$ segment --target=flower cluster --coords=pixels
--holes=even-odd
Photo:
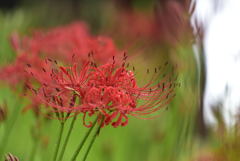
[[[101,127],[110,124],[114,127],[123,126],[127,125],[129,116],[145,119],[152,118],[155,112],[162,108],[167,106],[175,94],[176,78],[174,78],[174,72],[170,70],[171,66],[167,63],[161,68],[155,68],[152,77],[148,74],[149,79],[145,85],[140,86],[137,82],[134,69],[132,70],[128,69],[129,64],[126,65],[127,57],[124,52],[123,59],[118,57],[120,52],[118,51],[110,38],[100,36],[98,37],[91,36],[88,32],[86,25],[82,23],[74,23],[70,25],[56,28],[46,32],[40,31],[36,32],[30,37],[24,37],[21,41],[17,35],[13,35],[11,42],[18,54],[15,63],[0,70],[0,78],[14,84],[16,84],[22,81],[26,87],[32,91],[33,95],[31,95],[32,104],[26,107],[24,110],[32,108],[36,115],[43,113],[52,118],[56,118],[63,121],[72,116],[83,114],[83,124],[87,127],[92,127],[92,122],[86,123],[87,117],[94,115],[98,115],[98,121],[102,122]],[[146,73],[151,73],[148,69]],[[47,108],[41,108],[42,105]]]
[[[93,52],[96,60],[101,63],[105,63],[108,59],[115,55],[119,52],[113,42],[109,37],[101,36],[93,36],[88,32],[88,28],[84,23],[80,22],[76,22],[66,26],[58,27],[48,31],[36,31],[29,37],[23,37],[19,45],[14,45],[20,47],[19,51],[24,51],[28,53],[42,55],[47,55],[48,58],[52,58],[60,60],[64,60],[66,62],[71,62],[73,53],[77,56],[74,58],[81,62],[88,60],[87,53]]]
[[[103,36],[93,36],[88,32],[88,28],[84,23],[80,22],[76,22],[69,25],[54,28],[48,31],[39,30],[34,32],[30,37],[24,37],[20,38],[18,34],[14,33],[11,37],[11,43],[14,50],[15,50],[17,54],[16,61],[4,67],[0,68],[0,80],[4,81],[8,83],[13,87],[20,83],[24,84],[23,85],[23,93],[25,93],[27,87],[32,81],[32,75],[27,74],[26,69],[26,65],[32,69],[31,73],[38,74],[38,77],[45,81],[44,79],[51,79],[49,78],[44,77],[44,74],[40,75],[39,74],[43,72],[45,68],[50,68],[48,64],[44,61],[46,58],[54,63],[57,60],[64,64],[68,64],[74,61],[78,63],[79,66],[86,63],[89,59],[89,53],[95,53],[91,56],[93,60],[99,63],[103,63],[107,62],[109,58],[116,55],[116,56],[120,53],[117,49],[113,42],[110,38]],[[33,95],[30,98],[33,102],[22,110],[26,111],[28,109],[32,109],[37,116],[39,113],[39,106],[41,105],[41,101],[38,96]]]
[[[48,31],[39,30],[34,32],[31,36],[27,37],[20,38],[18,34],[13,34],[11,38],[11,42],[12,46],[17,53],[17,57],[14,63],[11,64],[0,69],[0,79],[5,80],[12,85],[15,85],[20,82],[27,82],[29,78],[25,71],[25,64],[31,64],[35,69],[42,70],[41,67],[44,62],[43,59],[50,58],[54,60],[58,60],[64,63],[71,63],[73,59],[76,61],[83,63],[88,61],[88,53],[94,53],[94,60],[99,63],[106,63],[111,57],[120,54],[113,42],[110,38],[103,36],[93,36],[88,32],[88,28],[83,22],[77,22],[66,26],[60,27],[55,28]],[[73,54],[76,56],[73,58]]]
[[[114,62],[98,66],[94,62],[89,62],[83,65],[79,70],[76,63],[69,67],[57,66],[47,62],[41,73],[31,68],[28,69],[28,73],[32,75],[40,84],[40,88],[36,89],[29,87],[40,100],[50,108],[51,112],[57,113],[58,118],[62,119],[60,115],[64,116],[64,119],[72,114],[74,115],[82,113],[83,115],[83,122],[86,127],[91,127],[93,123],[86,124],[86,116],[98,115],[99,122],[103,119],[102,126],[110,124],[115,127],[128,125],[128,115],[144,119],[150,118],[155,116],[146,117],[143,115],[150,115],[156,112],[160,109],[167,106],[175,94],[176,78],[172,78],[173,74],[171,70],[165,73],[160,77],[160,71],[156,68],[153,75],[155,75],[143,86],[138,86],[134,71],[128,69],[124,62],[121,67]],[[157,81],[160,78],[161,80]]]

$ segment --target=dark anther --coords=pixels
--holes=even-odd
[[[169,94],[169,92],[166,97],[168,100]]]
[[[43,68],[42,67],[43,72],[45,72],[47,71]]]
[[[29,84],[25,84],[26,88],[27,88],[31,90],[32,89]]]
[[[163,83],[162,87],[162,91],[164,91],[165,85],[165,83]]]
[[[32,66],[29,64],[26,65],[30,68]]]
[[[43,87],[44,98],[45,97],[47,97],[46,93]]]
[[[54,102],[56,102],[56,100],[54,96],[52,96],[53,103]]]
[[[124,50],[124,57],[126,57],[126,52]]]
[[[63,101],[61,97],[60,100],[60,105],[63,106]]]
[[[33,89],[31,90],[33,90],[36,95],[37,93],[36,89],[31,88]]]

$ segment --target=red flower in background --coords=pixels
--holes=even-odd
[[[31,66],[35,68],[37,70],[41,70],[40,67],[42,66],[43,62],[38,56],[33,54],[31,55],[24,53],[22,54],[17,56],[15,62],[0,69],[0,80],[5,81],[11,85],[13,87],[14,87],[19,83],[25,83],[29,81],[29,75],[26,73],[25,69],[26,65],[31,63]]]
[[[190,15],[188,9],[190,4],[188,0],[157,0],[154,4],[154,8],[152,8],[148,14],[135,10],[134,9],[134,2],[131,0],[115,0],[116,6],[119,10],[119,12],[116,19],[121,23],[114,23],[118,25],[112,27],[118,31],[114,33],[116,33],[118,38],[124,38],[125,42],[127,42],[140,39],[149,45],[151,45],[154,43],[164,42],[169,43],[175,45],[175,44],[191,35]]]
[[[150,43],[154,42],[155,41],[159,38],[157,34],[156,35],[156,30],[153,17],[150,16],[142,13],[130,11],[123,11],[125,12],[121,12],[118,16],[118,21],[120,21],[120,22],[117,26],[113,27],[118,31],[115,33],[119,34],[117,36],[123,37],[129,39],[131,40],[129,41],[135,41],[138,39],[142,39],[146,41],[146,43],[150,41]]]
[[[117,55],[119,52],[111,39],[107,37],[101,36],[93,37],[95,36],[90,35],[86,26],[84,23],[79,22],[68,25],[51,29],[48,31],[36,31],[29,37],[24,37],[21,42],[21,50],[22,50],[30,54],[37,54],[46,56],[52,58],[61,60],[65,62],[72,62],[72,55],[75,54],[75,59],[81,62],[88,61],[88,53],[93,52],[94,54],[95,61],[103,63],[108,61],[108,58],[110,58],[114,55]]]
[[[72,56],[75,55],[74,60],[80,62],[79,64],[89,61],[88,54],[90,53],[94,53],[93,57],[95,62],[101,63],[105,63],[115,55],[119,55],[120,53],[117,49],[112,40],[108,37],[100,36],[95,37],[90,35],[87,28],[85,24],[81,22],[77,22],[66,26],[54,28],[48,31],[37,31],[33,33],[30,37],[24,37],[21,39],[16,33],[12,35],[11,39],[11,43],[18,55],[15,62],[7,66],[0,69],[0,76],[1,80],[6,80],[12,84],[16,84],[20,82],[28,79],[24,69],[26,64],[32,64],[36,69],[40,68],[44,58],[50,58],[54,60],[59,60],[64,63],[71,63],[73,58]]]

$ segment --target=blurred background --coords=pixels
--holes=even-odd
[[[114,128],[110,126],[101,131],[101,135],[97,139],[93,148],[88,157],[88,161],[239,161],[240,144],[239,137],[239,102],[240,98],[238,92],[240,87],[238,74],[240,48],[238,44],[240,24],[238,18],[240,5],[236,0],[191,0],[69,0],[1,0],[0,5],[0,68],[15,62],[18,54],[11,44],[11,36],[16,33],[22,36],[31,36],[34,31],[43,30],[47,31],[59,26],[64,26],[77,22],[85,22],[91,34],[95,36],[100,35],[111,37],[119,50],[125,51],[130,55],[134,55],[132,62],[137,72],[144,73],[147,68],[153,68],[167,61],[177,66],[176,70],[181,87],[176,89],[176,96],[168,107],[160,111],[161,115],[157,119],[141,120],[134,118],[130,118],[129,124],[125,127]],[[51,160],[55,146],[59,125],[57,120],[41,120],[41,123],[36,123],[35,114],[31,111],[22,112],[24,108],[29,104],[30,100],[21,96],[21,86],[19,85],[13,89],[4,81],[0,82],[0,148],[4,146],[3,154],[11,153],[22,161],[29,160],[35,145],[34,141],[36,136],[40,137],[39,145],[35,153],[35,161],[44,161]],[[86,130],[79,118],[63,160],[68,161]],[[143,79],[145,75],[139,74],[138,79]],[[8,132],[7,138],[4,131]]]

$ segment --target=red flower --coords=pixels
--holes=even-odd
[[[174,90],[176,85],[175,80],[177,79],[171,79],[171,72],[170,72],[163,76],[162,80],[160,82],[156,82],[155,78],[151,79],[148,83],[141,87],[138,86],[133,71],[127,70],[125,66],[118,67],[114,64],[105,64],[105,65],[98,67],[93,68],[88,81],[88,86],[85,94],[82,101],[84,103],[80,109],[84,114],[83,120],[86,127],[92,125],[86,125],[85,120],[87,113],[91,116],[96,113],[100,113],[99,122],[104,115],[104,120],[103,125],[107,125],[111,123],[115,127],[120,126],[124,126],[128,124],[128,115],[134,116],[138,118],[142,118],[144,119],[143,115],[148,115],[156,112],[160,109],[166,106],[175,95],[175,91]],[[160,76],[157,73],[156,76]]]
[[[36,31],[29,37],[24,37],[22,41],[21,40],[21,50],[26,51],[24,52],[35,54],[44,55],[51,58],[62,60],[65,62],[72,62],[72,55],[75,54],[77,61],[84,62],[88,61],[88,53],[93,52],[94,54],[95,61],[103,63],[105,62],[114,55],[118,54],[119,52],[111,39],[107,37],[101,36],[95,37],[91,35],[88,31],[88,29],[85,24],[81,22],[77,22],[69,25],[55,28],[51,29],[48,31]],[[20,45],[13,45],[16,46],[20,46]]]
[[[48,60],[43,68],[41,72],[30,67],[27,71],[40,83],[40,88],[35,89],[29,85],[29,87],[42,103],[49,106],[48,111],[56,113],[59,119],[66,119],[67,116],[83,113],[83,124],[87,127],[93,126],[91,123],[86,125],[86,116],[98,115],[99,122],[104,118],[102,126],[111,124],[115,127],[127,125],[129,115],[139,118],[148,119],[156,116],[144,117],[144,115],[151,115],[167,105],[175,95],[176,78],[172,78],[173,74],[172,70],[167,71],[162,76],[161,80],[157,83],[157,79],[162,71],[155,69],[154,75],[145,85],[141,87],[137,85],[137,82],[133,71],[127,69],[127,68],[124,64],[120,67],[113,62],[97,67],[95,63],[87,63],[79,70],[77,70],[77,65],[75,64],[69,67],[64,67],[56,65],[53,65],[52,60]],[[68,113],[63,118],[58,115],[63,113]],[[167,63],[164,67],[167,68]]]
[[[25,110],[30,108],[34,109],[35,113],[38,114],[38,108],[41,104],[40,97],[43,101],[44,94],[43,89],[47,92],[53,94],[57,90],[50,90],[49,92],[50,87],[57,89],[64,89],[63,92],[67,89],[55,87],[54,81],[58,81],[59,84],[63,83],[76,84],[76,82],[60,82],[60,78],[55,78],[59,80],[54,80],[54,78],[48,75],[54,75],[60,77],[52,68],[49,64],[45,64],[44,59],[46,57],[53,62],[56,60],[60,60],[64,64],[69,64],[73,62],[79,62],[77,66],[80,66],[89,60],[89,53],[94,53],[94,55],[91,55],[91,59],[97,62],[107,62],[110,57],[111,59],[113,55],[119,54],[119,52],[111,39],[107,37],[101,36],[95,37],[89,34],[87,26],[83,22],[78,22],[66,26],[60,27],[55,28],[48,31],[43,31],[43,30],[34,32],[31,36],[20,38],[18,34],[13,34],[11,38],[11,42],[12,46],[17,53],[17,57],[15,62],[0,69],[0,80],[3,80],[9,83],[14,87],[19,83],[23,83],[24,88],[26,84],[31,84],[32,79],[35,78],[40,82],[45,85],[48,83],[52,82],[52,84],[48,84],[48,89],[43,88],[39,89],[38,96],[31,96],[32,104],[26,107]],[[63,76],[72,75],[63,70],[73,70],[71,69],[60,68],[56,70],[61,72]],[[25,69],[27,65],[30,67],[27,74]],[[29,74],[34,74],[34,78]],[[47,72],[42,72],[45,70]],[[44,99],[46,102],[46,97]]]
[[[85,63],[85,62],[89,61],[88,54],[90,53],[94,53],[93,57],[95,62],[105,63],[115,55],[118,55],[120,52],[116,48],[113,42],[110,38],[102,36],[95,37],[90,35],[87,28],[85,24],[81,22],[77,22],[66,26],[60,27],[55,28],[48,31],[38,31],[34,32],[32,36],[28,37],[20,38],[16,33],[12,35],[11,40],[12,46],[18,55],[15,62],[11,64],[0,69],[0,79],[8,82],[12,84],[16,84],[20,82],[25,82],[28,78],[29,75],[26,75],[24,67],[25,68],[26,64],[30,64],[36,68],[41,70],[42,62],[42,58],[50,58],[55,60],[59,60],[64,63],[72,63],[73,59],[76,63],[78,61],[80,65]]]
[[[66,67],[58,66],[57,61],[53,62],[51,59],[47,59],[41,71],[35,69],[28,66],[27,72],[40,84],[40,87],[36,89],[30,84],[28,84],[28,88],[33,92],[37,101],[39,101],[47,107],[47,115],[50,112],[56,113],[58,119],[65,119],[71,115],[69,114],[74,114],[77,108],[75,105],[76,99],[81,99],[84,94],[84,89],[89,76],[88,77],[90,67],[89,63],[85,63],[79,72],[77,69],[77,65],[75,64],[71,67]],[[66,112],[68,114],[65,116],[61,116],[58,114]]]
[[[25,69],[26,65],[30,65],[36,69],[41,70],[40,66],[41,67],[43,63],[43,61],[36,55],[29,55],[25,53],[20,54],[22,55],[17,56],[15,62],[0,69],[0,80],[5,81],[14,87],[19,83],[24,83],[28,82],[30,78],[28,74],[26,73]]]

